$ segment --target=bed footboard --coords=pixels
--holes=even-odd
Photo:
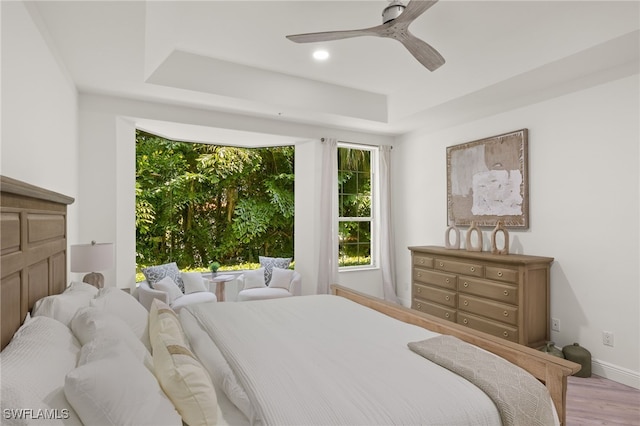
[[[489,351],[521,367],[545,384],[553,401],[562,425],[566,425],[566,403],[567,377],[576,372],[581,368],[579,364],[546,354],[531,348],[504,340],[488,334],[417,311],[373,297],[345,287],[333,284],[331,288],[332,294],[343,297],[407,323],[419,326],[438,333],[451,335]]]

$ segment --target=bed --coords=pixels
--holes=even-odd
[[[213,389],[204,397],[216,400],[218,424],[344,423],[347,418],[352,423],[423,423],[422,413],[412,410],[422,404],[435,413],[434,422],[454,419],[461,424],[497,424],[501,415],[483,392],[455,377],[408,349],[408,343],[433,341],[436,334],[455,337],[497,355],[526,370],[545,385],[560,423],[564,423],[567,376],[579,370],[579,365],[515,344],[388,303],[339,286],[332,286],[332,295],[298,297],[271,301],[200,304],[181,311],[179,325],[185,332],[185,353],[193,350],[197,359],[188,367],[207,369]],[[74,199],[2,176],[2,278],[0,284],[3,349],[14,336],[24,337],[25,329],[46,323],[57,330],[55,334],[49,331],[8,356],[2,351],[3,390],[12,375],[15,386],[3,394],[3,415],[8,401],[25,401],[25,395],[32,397],[30,405],[25,402],[13,403],[14,408],[50,408],[43,414],[56,416],[57,424],[81,424],[78,416],[66,404],[62,390],[67,372],[76,369],[76,360],[83,352],[69,328],[44,318],[35,321],[27,315],[40,299],[57,295],[67,297],[74,286],[66,286],[66,207]],[[29,381],[5,368],[10,358],[21,364],[23,358],[42,356],[43,351],[49,355],[37,360],[38,374]],[[120,307],[133,302],[130,296],[116,289],[104,289],[91,298],[115,298],[118,314],[129,315]],[[57,354],[44,345],[50,344],[58,348],[62,342],[66,366],[53,368],[47,363]],[[45,377],[52,381],[55,390],[32,396],[33,390]],[[211,317],[225,339],[210,336],[203,317]],[[421,385],[433,381],[428,374],[448,377],[448,383],[429,388]],[[140,373],[128,370],[136,361],[119,362],[128,369],[115,370],[111,376]],[[407,368],[416,374],[415,381],[394,380]],[[380,406],[370,398],[371,392],[391,401],[390,406]],[[323,365],[308,365],[312,352],[322,353]],[[278,330],[287,324],[284,334],[263,334],[262,330]],[[145,350],[140,350],[139,364],[149,363]],[[302,322],[301,317],[321,319],[312,325]],[[452,395],[464,395],[465,410]],[[341,379],[329,378],[333,364]],[[285,352],[269,352],[272,346],[281,346]],[[276,311],[280,317],[270,318],[266,311]],[[112,393],[101,393],[102,400],[112,397]],[[162,407],[175,415],[174,406]],[[329,328],[322,333],[309,327],[321,328]],[[334,393],[337,382],[343,393]],[[63,312],[69,319],[76,312]],[[127,323],[141,322],[139,316]],[[86,291],[85,286],[77,285],[77,290]],[[132,415],[142,410],[136,405]],[[281,339],[278,345],[273,345],[273,339]],[[330,317],[332,326],[322,318]],[[325,398],[319,405],[312,401]],[[119,416],[129,413],[118,409]],[[238,352],[241,346],[250,352]],[[354,309],[363,315],[353,316]],[[165,419],[176,419],[166,413]]]
[[[340,286],[332,286],[333,295],[318,295],[268,301],[191,306],[180,312],[181,321],[194,351],[212,375],[216,375],[219,386],[252,424],[482,424],[505,424],[505,413],[495,408],[498,402],[465,379],[417,355],[407,348],[409,343],[430,342],[439,334],[474,343],[474,351],[499,353],[504,364],[517,364],[545,383],[546,388],[528,374],[529,378],[543,389],[559,419],[564,419],[564,392],[567,376],[578,369],[576,365],[516,344],[507,344],[499,339],[447,324],[399,306],[381,301]],[[500,385],[505,393],[517,393],[519,389],[508,381]],[[520,420],[512,424],[534,424],[535,414],[525,423]],[[554,424],[548,417],[541,424]]]

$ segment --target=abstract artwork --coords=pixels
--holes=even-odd
[[[527,151],[528,147],[528,132],[526,128],[517,131],[453,146],[447,148],[447,201],[448,223],[460,226],[468,225],[473,221],[479,226],[495,226],[499,219],[507,227],[529,228]]]

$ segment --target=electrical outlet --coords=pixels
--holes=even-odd
[[[611,332],[607,331],[603,331],[602,334],[603,343],[604,345],[613,347],[614,345],[614,334]]]
[[[560,320],[555,318],[552,318],[551,323],[551,327],[552,331],[560,332]]]

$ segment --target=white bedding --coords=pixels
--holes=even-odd
[[[494,404],[482,391],[464,379],[426,360],[408,349],[407,342],[426,339],[437,335],[424,329],[401,322],[337,296],[322,295],[239,303],[225,303],[192,305],[181,316],[193,315],[215,342],[243,388],[252,406],[255,421],[270,425],[335,424],[365,425],[383,424],[500,425],[500,417]],[[182,318],[191,342],[193,330]],[[208,358],[194,347],[196,353],[205,364]],[[220,365],[206,365],[210,372]]]

